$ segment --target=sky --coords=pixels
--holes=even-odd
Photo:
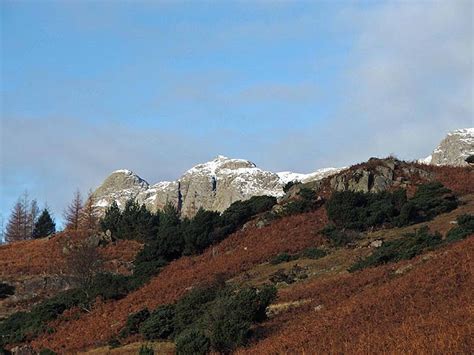
[[[372,157],[393,154],[402,159],[415,159],[427,156],[450,129],[474,126],[474,48],[473,1],[104,1],[18,1],[0,0],[0,213],[6,221],[14,203],[25,190],[43,206],[47,204],[58,220],[77,188],[84,193],[96,187],[115,169],[129,168],[151,183],[177,179],[186,169],[219,155],[249,159],[266,170],[310,172],[319,168],[346,166]]]

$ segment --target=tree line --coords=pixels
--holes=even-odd
[[[50,209],[46,204],[44,208],[40,209],[36,199],[31,199],[26,190],[17,200],[12,209],[4,230],[4,241],[7,243],[42,238],[49,236],[56,232],[56,222]],[[92,194],[91,191],[84,202],[79,189],[74,194],[72,200],[63,212],[64,224],[64,229],[73,231],[82,230],[93,232],[98,230],[98,220],[94,206]]]

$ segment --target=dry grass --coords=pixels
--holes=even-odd
[[[472,338],[474,327],[474,303],[471,297],[474,293],[473,266],[474,238],[471,238],[442,249],[433,254],[431,258],[420,256],[413,260],[362,271],[354,274],[339,275],[323,280],[318,279],[281,290],[278,302],[293,302],[312,299],[310,303],[279,315],[268,321],[259,332],[265,338],[240,351],[253,354],[286,353],[439,353],[447,354],[470,353],[474,345]],[[411,270],[400,276],[394,275],[394,270],[408,264],[415,266]]]
[[[145,307],[152,309],[161,304],[174,302],[182,296],[193,287],[199,284],[209,282],[223,274],[226,278],[232,277],[268,260],[273,256],[281,252],[293,253],[322,242],[317,233],[327,222],[327,217],[323,208],[311,213],[287,217],[276,221],[269,226],[259,229],[252,227],[235,233],[218,245],[207,250],[201,255],[194,257],[184,257],[171,263],[147,285],[116,302],[111,301],[106,303],[96,302],[92,313],[84,314],[77,320],[57,321],[51,325],[57,330],[52,334],[46,334],[32,342],[36,349],[49,348],[61,353],[87,349],[105,343],[122,328],[129,314],[137,311]]]

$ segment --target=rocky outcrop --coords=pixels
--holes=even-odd
[[[392,187],[399,187],[403,188],[412,182],[409,180],[414,177],[428,181],[432,180],[433,176],[431,172],[419,168],[393,158],[382,159],[372,158],[366,163],[359,166],[354,166],[336,175],[330,179],[330,185],[332,190],[339,191],[379,192],[388,190]]]
[[[288,172],[276,173],[263,170],[250,161],[241,159],[232,159],[222,156],[218,156],[213,160],[196,166],[185,172],[177,181],[167,182],[160,182],[151,186],[137,175],[128,170],[118,170],[112,173],[93,194],[94,204],[102,214],[115,200],[122,209],[128,199],[133,198],[153,211],[161,209],[169,202],[177,206],[183,216],[191,217],[201,208],[221,212],[236,201],[249,199],[253,196],[264,195],[279,197],[284,195],[283,187],[287,182],[296,180],[305,182],[319,180],[341,170],[333,168],[322,169],[310,174],[301,174]]]
[[[469,164],[465,161],[467,157],[474,154],[474,128],[465,128],[463,129],[459,129],[449,133],[441,142],[431,155],[424,159],[420,160],[421,163],[437,165],[468,166]]]

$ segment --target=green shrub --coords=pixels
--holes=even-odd
[[[11,353],[9,350],[5,349],[2,347],[0,347],[0,355],[10,355]]]
[[[472,155],[468,156],[465,160],[465,162],[467,162],[469,164],[474,164],[474,155]]]
[[[49,349],[42,349],[39,353],[39,355],[56,355],[57,353]]]
[[[117,300],[127,295],[130,290],[130,278],[127,276],[117,274],[107,273],[100,273],[95,276],[92,282],[88,291],[91,300],[99,296],[106,300],[111,299]]]
[[[130,335],[137,334],[142,323],[147,320],[150,316],[150,314],[149,310],[145,308],[135,313],[129,315],[127,319],[127,321],[124,327],[120,332],[120,337],[124,338]]]
[[[329,224],[321,232],[329,241],[332,247],[344,247],[354,242],[359,238],[359,234],[355,231],[339,229],[335,225]]]
[[[446,236],[446,242],[452,242],[456,241],[461,240],[474,233],[474,215],[465,214],[457,217],[457,225],[450,230],[448,232]]]
[[[323,257],[327,255],[327,254],[324,250],[316,248],[308,248],[301,252],[300,255],[301,257],[311,259],[318,259]]]
[[[288,262],[297,259],[298,256],[296,255],[291,255],[287,253],[280,253],[273,258],[271,259],[270,264],[274,265],[279,264],[284,262]]]
[[[154,352],[153,348],[148,346],[149,345],[143,344],[145,345],[142,345],[139,351],[139,355],[153,355],[154,353]]]
[[[366,258],[359,261],[350,267],[349,271],[354,271],[384,264],[391,262],[396,262],[401,260],[410,259],[418,255],[427,250],[440,246],[442,242],[440,233],[430,234],[427,226],[419,229],[414,233],[408,233],[402,238],[383,243],[381,247],[377,248],[371,255]]]
[[[406,201],[406,192],[403,190],[398,190],[392,193],[388,192],[372,193],[355,192],[349,191],[334,192],[326,204],[326,209],[330,220],[339,228],[346,228],[356,230],[364,230],[369,227],[391,222],[400,212],[401,208]]]
[[[419,186],[413,198],[407,200],[406,193],[403,189],[392,192],[369,193],[346,191],[338,192],[334,192],[326,204],[326,208],[329,218],[339,229],[343,228],[362,231],[366,230],[371,227],[375,227],[386,225],[404,226],[429,220],[439,214],[451,211],[457,207],[458,203],[451,191],[438,182],[434,182]]]
[[[451,190],[447,189],[440,182],[434,182],[419,186],[412,199],[403,205],[400,212],[400,216],[395,221],[396,226],[401,226],[430,220],[441,213],[445,213],[457,208],[458,202],[455,196],[451,194]]]
[[[193,327],[184,331],[177,336],[175,341],[176,345],[176,351],[178,355],[190,355],[188,354],[203,355],[209,353],[210,349],[210,339],[206,336],[202,330]]]
[[[143,335],[145,339],[149,340],[162,339],[167,339],[174,333],[174,327],[175,305],[165,305],[159,307],[149,315],[147,319],[143,321],[139,328],[139,332]]]
[[[317,197],[314,191],[308,188],[301,188],[298,194],[298,199],[290,202],[284,205],[283,215],[290,215],[308,212],[315,209],[318,205]]]
[[[15,292],[15,287],[6,283],[2,282],[0,282],[0,299],[3,299],[8,297],[14,294]]]

